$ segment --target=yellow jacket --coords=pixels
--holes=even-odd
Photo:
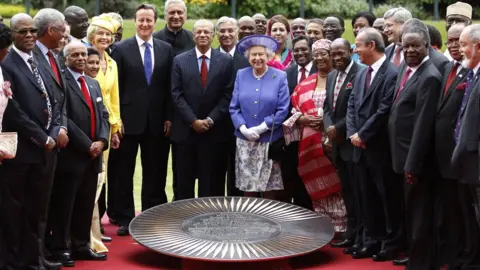
[[[109,121],[112,130],[112,134],[118,132],[122,125],[120,113],[119,97],[118,76],[118,70],[116,62],[104,51],[104,55],[107,65],[105,75],[100,67],[100,69],[95,79],[98,81],[102,92],[104,104],[109,114]]]

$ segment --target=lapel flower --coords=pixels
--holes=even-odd
[[[348,82],[346,86],[346,90],[352,89],[353,88],[353,84],[350,82]]]
[[[13,94],[11,88],[11,83],[8,81],[4,81],[3,86],[2,84],[2,89],[5,95],[10,99],[12,99]]]
[[[455,89],[458,91],[465,91],[466,89],[467,84],[466,82],[462,82],[464,83],[459,83],[461,84],[457,85]]]

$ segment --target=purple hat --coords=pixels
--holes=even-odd
[[[243,54],[250,48],[254,46],[262,46],[275,52],[277,50],[278,46],[278,45],[277,41],[273,38],[269,36],[258,34],[254,35],[251,35],[244,38],[240,40],[236,47],[238,51],[242,54]]]

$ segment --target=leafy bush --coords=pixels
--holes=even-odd
[[[21,5],[1,4],[0,5],[0,15],[4,18],[10,18],[16,14],[19,13],[26,13],[25,6]],[[30,8],[30,15],[33,16],[39,11],[32,8]]]
[[[345,1],[333,0],[323,0],[312,4],[312,11],[315,17],[324,18],[329,15],[334,14],[341,17],[346,18],[352,18],[356,13],[360,11],[365,11],[369,9],[367,1],[363,0],[349,0]]]

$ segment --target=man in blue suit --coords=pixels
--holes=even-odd
[[[356,37],[356,50],[361,60],[367,67],[356,75],[354,83],[356,87],[352,92],[349,99],[347,113],[347,136],[354,146],[353,157],[357,179],[360,189],[358,196],[361,207],[361,222],[364,228],[363,237],[357,237],[357,243],[351,248],[344,250],[355,258],[365,258],[372,257],[376,260],[390,259],[391,251],[397,247],[401,232],[401,193],[402,181],[395,181],[391,178],[392,172],[387,134],[387,123],[398,70],[385,56],[385,48],[381,34],[374,28],[365,28]]]
[[[228,134],[231,130],[229,116],[229,107],[233,87],[233,61],[232,57],[211,48],[214,32],[214,27],[211,21],[205,20],[199,20],[194,25],[193,31],[196,47],[175,57],[173,63],[171,83],[171,89],[174,111],[171,138],[177,145],[176,156],[176,168],[178,180],[177,193],[179,200],[194,197],[195,178],[199,179],[198,197],[215,196],[223,196],[225,188],[225,174],[228,158]]]

